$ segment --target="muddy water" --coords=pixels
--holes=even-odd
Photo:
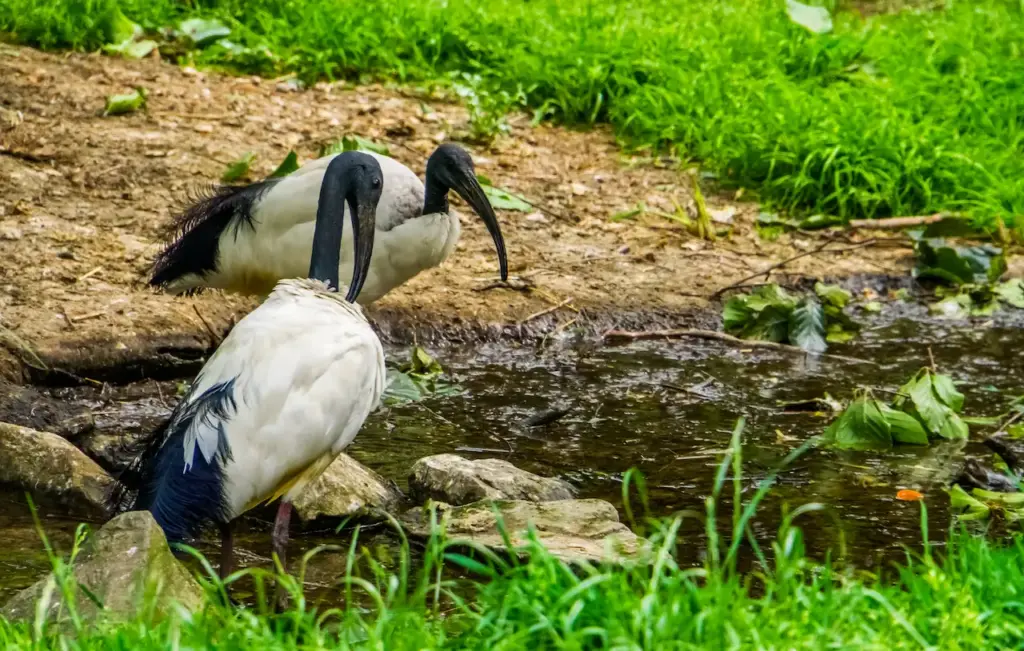
[[[384,409],[372,418],[349,451],[356,458],[403,485],[412,461],[429,454],[453,452],[471,457],[500,457],[528,470],[569,479],[584,497],[601,497],[622,506],[622,474],[635,466],[646,476],[649,513],[662,516],[688,509],[701,510],[736,418],[745,416],[743,483],[746,496],[791,450],[826,427],[828,417],[783,411],[779,403],[818,398],[826,392],[845,400],[856,386],[868,386],[884,397],[930,359],[943,371],[952,375],[967,396],[965,412],[970,415],[1000,414],[1012,397],[1024,393],[1024,367],[1016,355],[1024,346],[1024,330],[1011,323],[968,326],[918,320],[876,319],[855,342],[831,351],[878,363],[872,365],[740,349],[697,340],[642,342],[616,347],[577,346],[565,341],[547,341],[544,347],[451,349],[436,352],[466,391],[463,395]],[[778,528],[781,507],[820,501],[828,509],[802,522],[811,552],[819,554],[845,541],[847,561],[869,569],[899,558],[904,547],[921,545],[920,505],[895,500],[899,488],[914,488],[925,493],[933,540],[942,540],[950,520],[944,487],[966,454],[986,454],[978,443],[903,449],[889,454],[810,451],[780,473],[778,484],[760,510],[753,531],[764,541]],[[96,414],[98,429],[112,431],[146,431],[168,412],[175,401],[175,383],[149,383],[99,390],[61,390],[56,396],[88,405]],[[46,568],[46,559],[19,495],[0,493],[0,597],[31,582]],[[269,523],[250,518],[238,544],[243,564],[269,562]],[[312,588],[327,588],[343,563],[338,556],[322,556],[309,575]],[[323,542],[346,543],[346,536],[327,531],[299,537],[292,548],[293,557]],[[67,549],[74,523],[44,515],[45,528],[55,542]],[[526,417],[554,407],[569,408],[566,415],[552,424],[531,428],[518,424]],[[685,527],[681,553],[696,562],[701,543],[700,526]],[[634,510],[643,511],[638,499],[633,496]]]

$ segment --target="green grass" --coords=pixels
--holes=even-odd
[[[418,565],[404,536],[398,558],[385,565],[373,551],[359,548],[358,529],[347,551],[346,571],[338,582],[338,599],[348,607],[329,608],[306,602],[300,587],[304,564],[321,549],[310,551],[298,566],[298,580],[284,579],[292,595],[293,609],[274,616],[260,598],[255,607],[239,608],[224,605],[224,586],[215,578],[206,579],[208,605],[195,614],[179,613],[160,620],[142,615],[130,622],[89,624],[71,616],[64,632],[36,622],[0,622],[0,644],[5,648],[104,649],[210,648],[257,649],[579,649],[807,648],[891,649],[910,648],[977,649],[1019,647],[1024,637],[1024,537],[1004,546],[954,531],[939,558],[926,546],[922,556],[910,554],[883,579],[806,556],[798,521],[823,508],[810,504],[788,513],[769,548],[753,537],[750,521],[774,479],[770,475],[744,504],[739,425],[719,470],[703,516],[707,538],[705,560],[701,567],[679,567],[674,556],[681,524],[693,513],[650,523],[651,563],[630,567],[566,566],[534,542],[526,559],[448,543],[439,529],[426,544]],[[61,591],[74,593],[67,563],[51,554]],[[262,569],[247,569],[228,579],[250,578],[263,587],[275,578]],[[745,574],[737,569],[741,553],[754,557],[756,570]],[[717,512],[731,484],[731,512]],[[731,527],[722,533],[715,524],[731,515]],[[922,540],[927,540],[927,514],[922,507]],[[256,589],[256,594],[270,594],[270,588]]]
[[[675,0],[391,0],[384,10],[373,3],[331,0],[1,0],[0,28],[22,42],[48,48],[94,49],[106,42],[108,17],[117,9],[152,30],[192,14],[219,16],[234,27],[233,41],[268,48],[232,54],[218,46],[201,53],[199,61],[264,72],[297,71],[307,78],[389,77],[404,81],[452,79],[476,89],[481,116],[521,104],[543,116],[574,125],[608,121],[630,145],[668,146],[717,174],[725,184],[756,190],[764,202],[779,209],[834,214],[847,218],[963,211],[991,227],[998,215],[1014,226],[1024,207],[1024,60],[1019,35],[1024,27],[1024,11],[1018,0],[947,1],[944,9],[928,12],[907,11],[868,18],[838,12],[833,33],[817,36],[788,20],[782,0],[736,0],[732,2],[679,2]]]

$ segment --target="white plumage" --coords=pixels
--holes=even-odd
[[[324,173],[334,156],[327,156],[310,162],[287,177],[241,188],[229,189],[193,205],[178,219],[179,237],[157,258],[150,283],[175,294],[209,288],[265,296],[279,279],[304,275],[312,246],[317,200]],[[427,187],[409,168],[390,157],[369,153],[380,165],[385,183],[377,210],[372,262],[358,302],[368,304],[425,270],[438,266],[453,253],[461,231],[460,216],[447,204],[447,192],[451,187],[464,196],[484,219],[496,243],[503,278],[507,277],[504,244],[495,215],[476,179],[468,153],[453,145],[442,145],[427,163]],[[350,237],[343,238],[338,274],[343,285],[349,282],[354,254]],[[197,258],[208,258],[198,265]]]

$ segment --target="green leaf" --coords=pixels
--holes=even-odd
[[[876,399],[864,396],[857,399],[831,424],[824,434],[825,441],[839,449],[863,450],[868,449],[890,449],[893,441],[889,425],[881,410],[881,406]]]
[[[444,370],[440,364],[422,348],[416,345],[412,352],[410,364],[407,372],[411,374],[427,378],[439,376],[443,374]]]
[[[807,297],[790,313],[788,332],[788,338],[790,343],[812,353],[821,353],[827,349],[825,325],[825,314],[821,305],[815,298]]]
[[[983,502],[969,494],[958,485],[954,484],[949,490],[952,510],[961,511],[960,520],[974,520],[987,518],[990,513],[989,507]]]
[[[967,318],[970,314],[973,303],[968,294],[960,294],[951,296],[929,305],[929,312],[937,317],[951,319],[960,319]]]
[[[845,307],[852,298],[852,293],[838,285],[826,285],[820,282],[816,282],[814,288],[816,294],[824,304],[833,306],[841,309]]]
[[[880,313],[882,310],[882,304],[877,301],[871,301],[866,303],[865,303],[860,306],[865,312],[872,313]]]
[[[919,421],[911,415],[883,404],[879,407],[890,428],[893,443],[917,445],[929,445],[929,440],[927,432]]]
[[[954,405],[959,404],[962,408],[963,400],[962,395],[948,382],[940,380],[941,389],[935,387],[934,374],[925,368],[900,389],[896,406],[918,417],[930,433],[950,440],[965,439],[969,436],[968,426],[955,412],[947,401]]]
[[[832,31],[833,26],[830,12],[825,8],[803,4],[794,0],[786,0],[786,11],[791,21],[816,34],[824,34]]]
[[[726,332],[732,332],[741,331],[755,316],[754,311],[747,306],[746,297],[740,296],[734,296],[727,301],[723,309],[723,326]]]
[[[816,214],[804,219],[799,222],[798,227],[805,230],[812,230],[830,227],[840,225],[844,225],[848,222],[846,219],[833,215]]]
[[[147,56],[158,47],[157,41],[149,40],[143,40],[139,41],[127,40],[117,45],[107,45],[103,48],[107,53],[119,54],[127,58],[140,59]]]
[[[522,212],[532,212],[533,206],[524,198],[497,187],[490,185],[481,184],[482,189],[490,202],[493,208],[504,210],[510,210]]]
[[[117,8],[107,16],[104,26],[104,33],[106,42],[113,45],[120,45],[128,41],[132,41],[139,37],[143,34],[143,28],[129,19]]]
[[[389,155],[389,148],[384,144],[356,135],[347,135],[342,138],[342,151],[359,151],[370,152],[385,156]]]
[[[132,93],[112,95],[107,97],[103,116],[113,116],[126,114],[134,112],[145,106],[147,93],[144,88],[138,87]]]
[[[287,176],[299,168],[297,155],[295,151],[290,151],[285,158],[275,170],[270,174],[269,178],[275,178]]]
[[[1001,249],[990,245],[983,245],[971,247],[956,247],[948,244],[942,239],[918,239],[915,248],[918,258],[917,265],[914,270],[914,276],[918,278],[934,278],[955,285],[972,283],[983,284],[996,281],[1006,270],[1006,260]]]
[[[964,395],[956,389],[955,385],[950,377],[946,375],[934,373],[930,373],[933,388],[938,399],[946,406],[958,413],[962,410],[964,402]]]
[[[179,25],[178,31],[188,38],[196,47],[203,47],[212,43],[223,37],[230,35],[231,30],[219,20],[215,19],[209,19],[193,18],[182,21]]]
[[[1024,282],[1019,277],[996,285],[993,289],[998,299],[1016,308],[1024,309]]]
[[[221,179],[225,183],[231,183],[240,180],[248,175],[252,162],[257,158],[254,152],[248,152],[240,158],[229,165],[224,172]]]

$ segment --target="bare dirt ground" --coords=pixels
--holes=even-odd
[[[228,163],[254,151],[253,179],[269,174],[292,148],[306,161],[316,156],[320,146],[350,133],[389,143],[392,155],[419,173],[436,145],[466,126],[467,112],[456,104],[379,86],[321,85],[299,92],[278,81],[204,73],[151,60],[129,61],[94,55],[56,55],[0,45],[0,331],[9,356],[35,366],[80,372],[113,367],[168,366],[199,357],[227,327],[255,305],[254,300],[212,293],[188,300],[154,293],[142,281],[171,215],[196,190],[218,181]],[[440,268],[426,272],[380,301],[370,313],[384,334],[394,338],[514,333],[524,319],[534,333],[601,316],[605,323],[683,322],[706,307],[715,290],[825,242],[817,235],[793,233],[770,243],[759,238],[753,226],[758,206],[709,195],[711,212],[733,209],[733,234],[712,244],[697,238],[669,220],[648,215],[637,222],[611,222],[610,217],[639,204],[672,213],[674,203],[692,206],[690,176],[652,161],[623,155],[609,131],[580,132],[546,125],[531,127],[525,117],[512,120],[513,131],[489,147],[471,147],[480,174],[544,207],[534,213],[499,211],[513,274],[530,279],[533,288],[480,290],[496,277],[497,261],[483,224],[463,208],[464,231],[456,253]],[[864,274],[906,274],[911,260],[909,248],[851,247],[861,235],[785,265],[786,274],[830,278]],[[150,91],[146,111],[126,116],[101,117],[105,96],[138,86]]]

